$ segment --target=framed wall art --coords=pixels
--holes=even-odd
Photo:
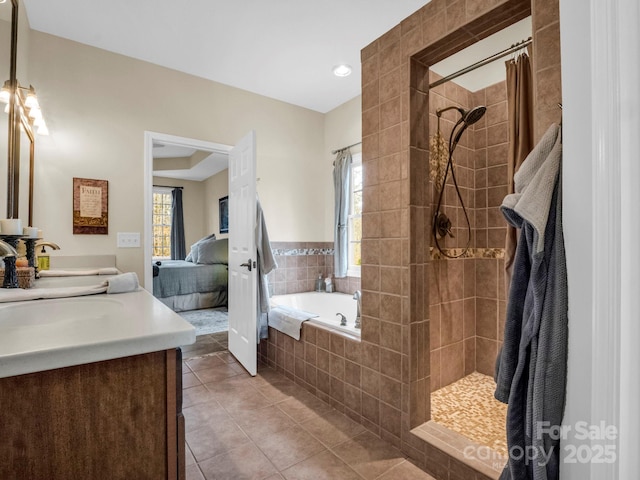
[[[228,195],[219,199],[219,233],[223,234],[229,232],[229,216]]]
[[[79,178],[73,177],[73,234],[108,234],[108,181],[102,180]]]

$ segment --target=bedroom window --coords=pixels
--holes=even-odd
[[[152,217],[153,241],[153,258],[164,259],[171,258],[171,227],[172,195],[170,189],[154,187],[153,192],[153,213]]]
[[[362,217],[363,183],[362,153],[357,153],[352,156],[350,182],[351,180],[351,202],[348,221],[348,227],[349,253],[348,257],[349,263],[347,275],[356,277],[360,277],[361,263]]]

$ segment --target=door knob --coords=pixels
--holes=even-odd
[[[250,272],[252,269],[252,262],[250,258],[247,262],[240,265],[242,267],[247,267]]]

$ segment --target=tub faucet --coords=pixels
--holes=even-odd
[[[353,299],[356,300],[357,304],[357,310],[355,322],[355,328],[360,330],[361,326],[361,292],[360,290],[356,290],[353,296]]]

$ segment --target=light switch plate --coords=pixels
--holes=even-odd
[[[135,248],[140,247],[140,232],[117,232],[117,248]]]

